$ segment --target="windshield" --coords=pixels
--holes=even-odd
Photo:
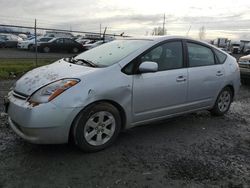
[[[116,40],[102,45],[82,53],[74,58],[77,59],[83,59],[87,61],[91,62],[96,65],[101,67],[105,66],[109,66],[114,64],[118,62],[133,52],[146,45],[150,43],[152,41],[148,40],[137,40],[133,39],[135,40]]]

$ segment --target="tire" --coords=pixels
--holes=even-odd
[[[120,131],[121,127],[121,119],[119,111],[112,105],[108,103],[96,103],[98,104],[91,105],[82,111],[76,118],[73,124],[71,131],[71,139],[75,145],[85,152],[96,152],[104,149],[113,144],[117,137]]]
[[[233,99],[233,94],[232,90],[228,87],[225,87],[219,94],[216,101],[214,106],[212,110],[211,109],[211,114],[217,116],[222,116],[226,113],[227,113],[229,109]]]
[[[6,48],[6,43],[2,43],[1,48]]]
[[[73,53],[78,53],[79,51],[80,50],[76,47],[75,46],[72,50]]]
[[[46,47],[43,48],[43,52],[48,53],[50,52],[50,48],[46,46]]]

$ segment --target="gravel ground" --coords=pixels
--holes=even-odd
[[[24,50],[12,48],[0,48],[0,59],[15,59],[15,58],[22,59],[35,59],[35,53],[27,50]],[[38,53],[38,58],[41,59],[58,59],[66,57],[69,57],[74,55],[76,54],[68,53]],[[0,61],[1,63],[1,60]]]
[[[237,99],[232,105],[228,114],[223,117],[214,117],[205,111],[194,113],[144,126],[134,128],[120,134],[119,138],[113,146],[103,151],[97,153],[87,154],[80,151],[73,146],[67,145],[36,145],[30,144],[17,137],[9,127],[7,121],[7,117],[2,114],[0,121],[0,187],[63,187],[67,188],[82,187],[142,187],[146,188],[155,187],[232,187],[246,188],[250,186],[250,86],[243,86]]]

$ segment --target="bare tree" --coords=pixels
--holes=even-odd
[[[164,35],[164,29],[161,27],[155,27],[152,32],[152,35]]]
[[[200,40],[204,40],[206,35],[206,30],[204,26],[202,26],[199,30],[199,38]]]

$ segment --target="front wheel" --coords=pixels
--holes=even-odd
[[[88,107],[79,114],[72,128],[72,134],[73,140],[76,146],[77,146],[84,151],[89,152],[95,152],[104,149],[112,144],[116,139],[120,131],[121,127],[121,119],[119,111],[112,105],[108,103],[98,103]]]
[[[211,111],[212,114],[217,116],[221,116],[225,114],[229,109],[232,102],[233,97],[232,90],[229,88],[227,87],[225,88],[220,92],[218,96],[215,104],[212,110]]]
[[[50,48],[46,46],[46,47],[43,48],[43,52],[48,53],[50,52]]]

